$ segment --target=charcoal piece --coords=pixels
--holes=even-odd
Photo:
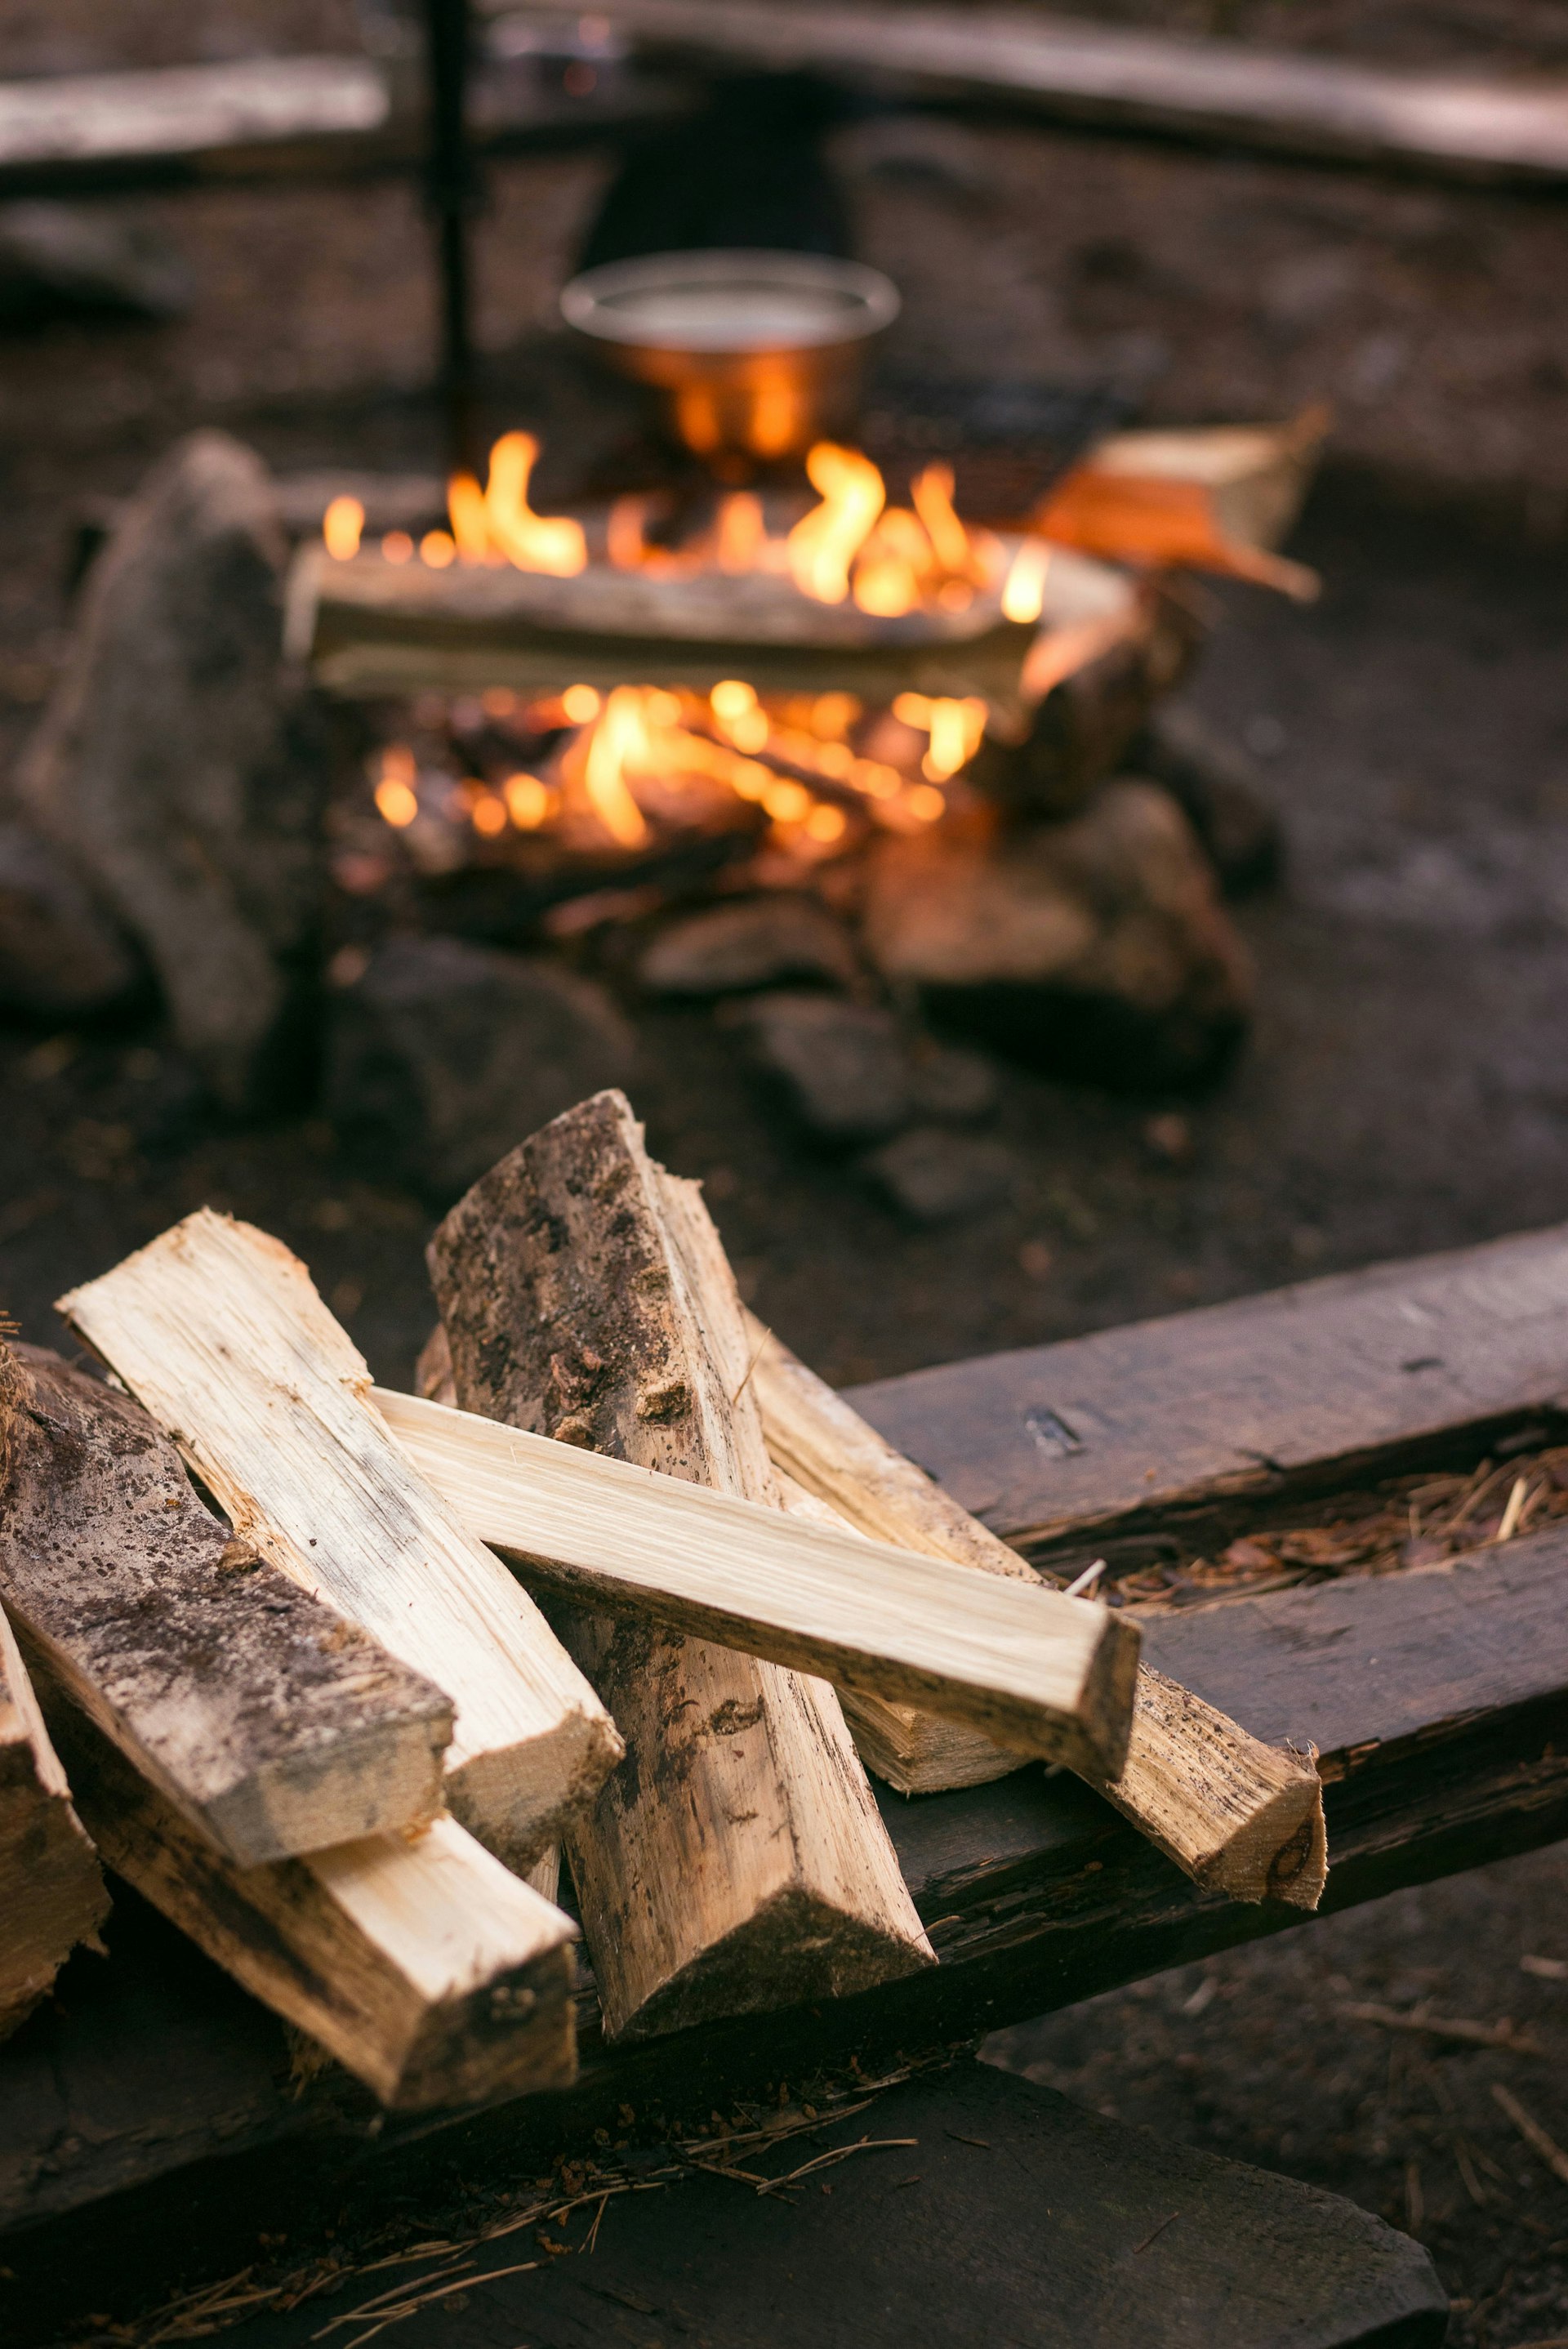
[[[1047,692],[1036,707],[1021,742],[988,739],[965,773],[976,790],[1017,817],[1067,816],[1085,806],[1100,781],[1122,765],[1158,704],[1186,675],[1202,641],[1202,625],[1191,609],[1169,591],[1151,594],[1141,628],[1115,642]]]
[[[937,1226],[969,1218],[996,1206],[1009,1195],[1018,1171],[1015,1155],[1003,1143],[929,1125],[911,1127],[860,1161],[861,1170],[892,1206],[917,1225]]]
[[[626,1081],[635,1052],[633,1031],[600,987],[551,963],[436,936],[396,938],[375,953],[360,978],[331,998],[326,1061],[325,1105],[346,1146],[368,1169],[407,1182],[441,1204],[451,1200],[531,1133],[588,1094]]]
[[[1179,802],[1213,864],[1226,895],[1237,897],[1277,882],[1283,860],[1283,833],[1256,761],[1238,740],[1192,708],[1180,702],[1161,707],[1126,756],[1129,769],[1162,783]]]
[[[224,1106],[246,1111],[302,1090],[308,1065],[300,1047],[310,996],[325,872],[320,833],[329,769],[321,712],[307,687],[286,671],[281,650],[284,568],[288,551],[264,466],[229,436],[204,430],[171,450],[125,511],[87,579],[74,653],[23,761],[18,791],[27,813],[146,954],[167,1001],[174,1035]]]
[[[141,966],[121,933],[93,898],[77,874],[49,843],[21,823],[0,824],[0,1006],[46,1018],[73,1019],[100,1010],[128,997],[142,978]]]
[[[909,1059],[897,1019],[884,1009],[815,994],[780,993],[758,997],[746,1007],[743,1027],[755,1065],[779,1088],[794,1114],[818,1137],[839,1143],[864,1143],[887,1137],[909,1121],[914,1108]]]
[[[1212,871],[1182,812],[1170,795],[1149,782],[1122,780],[1105,785],[1078,817],[1019,832],[981,822],[881,841],[870,859],[864,914],[865,944],[876,967],[894,984],[919,988],[939,1016],[1046,1070],[1125,1089],[1194,1082],[1218,1073],[1243,1031],[1253,992],[1250,959],[1217,895]]]
[[[712,905],[672,920],[656,933],[640,959],[637,976],[652,992],[675,996],[712,996],[812,978],[841,986],[851,984],[858,971],[854,948],[843,926],[818,899],[780,890],[758,897]]]

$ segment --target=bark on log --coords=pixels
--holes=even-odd
[[[563,1635],[612,1707],[628,1746],[627,1763],[566,1839],[609,2033],[644,2035],[711,2017],[849,1993],[934,1962],[831,1690],[826,1683],[636,1618],[618,1622],[572,1609],[561,1616]],[[460,1401],[510,1423],[755,1500],[772,1501],[773,1484],[753,1402],[742,1392],[746,1345],[732,1274],[695,1186],[675,1182],[649,1159],[624,1096],[609,1092],[556,1120],[489,1174],[447,1217],[430,1248]]]
[[[92,1845],[73,1806],[67,1778],[49,1737],[12,1629],[0,1607],[0,2041],[7,2037],[47,1992],[60,1966],[78,1942],[93,1943],[110,1905]]]
[[[313,2037],[391,2108],[422,2112],[569,2084],[576,2074],[570,1922],[445,1816],[413,1838],[386,1835],[254,1868],[236,1868],[188,1824],[44,1674],[39,1692],[106,1861],[251,1992]]]
[[[1312,1762],[1290,1749],[1268,1746],[1164,1675],[1140,1666],[1130,1744],[1119,1778],[1082,1774],[1201,1887],[1249,1901],[1274,1897],[1308,1909],[1316,1909],[1328,1868],[1320,1784]],[[748,1316],[751,1380],[769,1454],[796,1486],[860,1532],[995,1574],[1038,1581],[1032,1568],[888,1443],[754,1318]],[[845,1710],[869,1766],[905,1794],[980,1784],[1016,1768],[1018,1759],[917,1709],[846,1696]]]
[[[428,1822],[443,1806],[441,1756],[452,1735],[451,1700],[230,1534],[199,1500],[172,1446],[137,1403],[38,1349],[0,1347],[0,1459],[4,1464],[0,1592],[26,1648],[186,1820],[228,1858],[242,1868]]]
[[[61,1303],[59,1309],[131,1387],[227,1511],[238,1535],[450,1693],[458,1708],[459,1728],[447,1762],[449,1807],[494,1852],[520,1868],[541,1857],[568,1815],[588,1804],[623,1751],[611,1719],[514,1578],[457,1522],[407,1464],[369,1399],[369,1371],[350,1340],[323,1305],[304,1267],[283,1246],[251,1227],[202,1209]]]

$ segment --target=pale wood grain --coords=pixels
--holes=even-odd
[[[1140,1664],[1129,1750],[1119,1776],[1084,1773],[1140,1830],[1202,1887],[1241,1899],[1283,1899],[1309,1910],[1317,1907],[1328,1869],[1321,1786],[1308,1754],[1266,1744],[1171,1680]],[[751,1376],[769,1450],[789,1475],[797,1508],[816,1505],[867,1536],[894,1540],[994,1575],[1037,1581],[1032,1568],[898,1452],[758,1322],[750,1323]],[[916,1708],[846,1700],[857,1742],[872,1767],[905,1793],[980,1785],[1018,1765],[1013,1757]]]
[[[621,1622],[572,1609],[560,1616],[562,1632],[612,1707],[629,1752],[591,1815],[570,1830],[568,1847],[609,2034],[642,2035],[716,2016],[846,1994],[934,1962],[831,1688],[821,1681],[636,1618]],[[454,1392],[485,1413],[696,1484],[771,1504],[774,1485],[754,1402],[745,1392],[746,1340],[733,1276],[696,1186],[671,1180],[651,1159],[624,1096],[605,1093],[553,1121],[488,1174],[448,1216],[430,1250],[434,1282],[453,1342]],[[423,1379],[442,1372],[427,1350]]]
[[[780,1516],[776,1511],[390,1390],[374,1397],[407,1456],[475,1534],[512,1560],[538,1587],[614,1611],[646,1617],[834,1682],[929,1706],[1026,1754],[1119,1769],[1130,1732],[1138,1638],[1136,1627],[1101,1609],[1048,1589],[976,1577],[934,1558]]]
[[[7,2036],[47,1992],[61,1964],[80,1941],[94,1942],[110,1905],[97,1858],[73,1805],[67,1775],[49,1737],[11,1626],[0,1607],[0,2040]]]
[[[0,1589],[22,1641],[174,1806],[229,1857],[243,1867],[429,1821],[442,1806],[442,1753],[451,1738],[452,1703],[441,1692],[240,1541],[197,1499],[178,1454],[139,1403],[37,1349],[0,1347],[0,1444],[5,1464],[0,1518]]]
[[[206,1483],[242,1538],[449,1693],[459,1712],[445,1781],[450,1810],[504,1860],[524,1866],[540,1857],[567,1817],[590,1801],[623,1749],[608,1714],[523,1590],[417,1475],[371,1402],[368,1368],[318,1296],[304,1266],[272,1237],[202,1209],[60,1303],[60,1311],[128,1384]]]
[[[385,1836],[242,1870],[216,1853],[43,1674],[39,1691],[105,1860],[256,1997],[315,2039],[391,2108],[418,2112],[569,2084],[575,2073],[570,1921],[447,1816],[410,1837]]]

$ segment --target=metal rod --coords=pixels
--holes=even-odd
[[[474,461],[473,382],[469,229],[478,195],[477,173],[468,135],[467,94],[470,46],[470,18],[468,0],[425,0],[428,103],[428,197],[435,221],[440,301],[439,388],[445,415],[448,460],[452,470],[471,470]]]

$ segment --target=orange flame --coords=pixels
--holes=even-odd
[[[807,475],[823,501],[791,529],[788,541],[790,572],[801,592],[823,603],[839,604],[849,596],[851,567],[885,504],[885,487],[877,467],[861,453],[823,441],[811,449],[806,460]]]
[[[491,450],[487,486],[481,493],[474,476],[460,472],[451,478],[448,494],[450,535],[439,534],[444,543],[436,561],[450,562],[454,554],[464,563],[509,561],[519,569],[558,576],[573,576],[586,567],[587,549],[582,524],[571,517],[546,518],[534,513],[528,502],[529,481],[540,450],[536,437],[525,432],[503,434]]]

